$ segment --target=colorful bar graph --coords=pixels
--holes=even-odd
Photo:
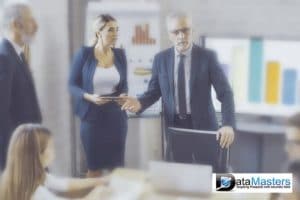
[[[237,46],[232,49],[232,64],[233,62],[232,68],[233,66],[232,73],[233,77],[232,85],[234,92],[235,101],[244,102],[246,102],[247,98],[247,80],[248,64],[247,60],[248,52],[246,48],[242,46]]]
[[[252,39],[250,43],[250,64],[249,68],[248,91],[248,96],[249,102],[253,103],[257,103],[261,102],[262,98],[262,85],[263,55],[263,43],[261,39]]]
[[[297,72],[296,68],[292,68],[294,69],[285,69],[283,72],[283,78],[282,97],[282,103],[288,105],[292,105],[296,103],[296,88],[297,76]]]
[[[134,36],[132,38],[132,44],[137,45],[152,45],[156,44],[156,39],[150,37],[150,31],[149,24],[144,24],[142,25],[136,25],[134,28]]]
[[[265,99],[266,103],[271,104],[275,104],[279,103],[279,95],[280,77],[280,63],[277,61],[268,61],[266,65],[266,82]]]

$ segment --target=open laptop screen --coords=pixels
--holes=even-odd
[[[160,161],[151,161],[149,165],[150,179],[151,183],[158,192],[168,193],[197,196],[202,195],[210,194],[211,192],[212,167],[208,165],[189,164],[177,163],[166,162]]]

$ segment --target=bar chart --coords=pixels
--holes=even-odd
[[[134,28],[134,36],[132,38],[132,44],[137,45],[152,45],[156,44],[156,39],[150,37],[150,35],[149,24],[147,23],[145,24],[139,25],[135,25]]]
[[[206,47],[213,50],[217,53],[221,67],[229,80],[234,92],[236,107],[236,111],[242,113],[249,113],[269,115],[289,115],[295,111],[299,111],[300,103],[300,93],[299,88],[300,79],[299,75],[300,69],[300,57],[296,54],[300,52],[300,41],[280,40],[272,40],[256,38],[237,39],[233,38],[219,38],[207,37],[205,41]],[[220,109],[220,104],[214,100],[214,103],[217,110]]]
[[[297,71],[294,69],[285,69],[283,73],[283,78],[282,93],[283,91],[282,98],[283,104],[290,105],[296,104],[296,100],[297,82]]]

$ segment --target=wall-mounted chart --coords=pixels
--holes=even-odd
[[[132,38],[132,44],[135,45],[152,45],[156,44],[156,39],[152,38],[151,37],[150,35],[149,24],[145,23],[147,24],[143,24],[137,25],[134,27],[134,34]]]
[[[300,51],[300,41],[256,39],[244,39],[222,38],[207,37],[205,40],[205,46],[216,51],[222,68],[227,76],[230,82],[234,92],[237,113],[244,113],[268,115],[288,116],[300,110],[300,78],[299,74],[300,70],[300,56],[298,55]],[[217,110],[220,110],[220,103],[214,100]]]

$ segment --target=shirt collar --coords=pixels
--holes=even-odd
[[[12,45],[14,48],[17,54],[20,56],[20,55],[23,51],[23,48],[13,41],[8,38],[6,38]]]
[[[181,54],[185,55],[186,56],[190,56],[191,54],[193,44],[191,44],[187,50],[183,52],[181,52],[181,53],[177,51],[175,47],[174,48],[176,58],[177,57]]]

